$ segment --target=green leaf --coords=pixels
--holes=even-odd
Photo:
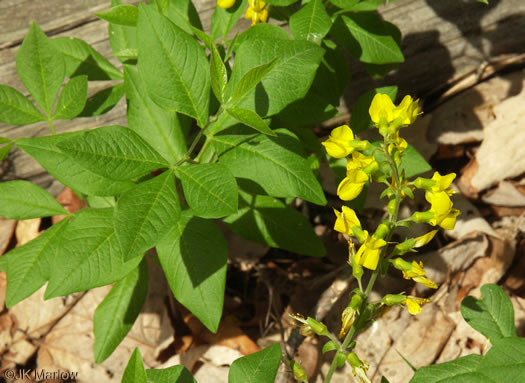
[[[387,94],[394,101],[397,95],[398,87],[396,86],[389,86],[370,90],[363,94],[358,98],[353,107],[352,110],[350,122],[350,127],[354,133],[359,133],[364,131],[372,126],[372,122],[370,118],[369,111],[370,105],[375,95],[379,93]]]
[[[147,377],[148,379],[148,383],[164,383],[168,382],[183,383],[198,383],[191,374],[184,366],[180,365],[176,365],[168,368],[160,369],[150,369],[146,370]]]
[[[9,219],[15,219],[19,220],[58,215],[69,214],[55,198],[45,190],[27,181],[17,180],[0,183],[0,216]]]
[[[332,22],[321,0],[312,0],[297,12],[290,17],[290,30],[294,37],[299,40],[307,40],[319,45],[331,28]]]
[[[211,86],[213,91],[219,103],[223,104],[225,91],[228,81],[228,77],[227,73],[226,68],[218,51],[216,46],[212,41],[211,50],[210,66]]]
[[[330,0],[331,3],[342,9],[348,9],[352,7],[357,3],[361,1],[359,0]]]
[[[62,56],[43,32],[36,23],[33,22],[16,56],[16,66],[18,74],[22,82],[33,98],[42,108],[47,116],[51,116],[52,109],[61,86],[65,75],[64,61]]]
[[[284,7],[288,6],[297,2],[299,0],[269,0],[268,3],[272,5],[283,7]]]
[[[203,48],[188,34],[172,23],[167,18],[140,3],[137,33],[142,37],[139,41],[139,51],[138,68],[147,90],[152,100],[164,108],[185,114],[196,119],[199,126],[204,127],[208,119],[210,80],[208,63]]]
[[[192,1],[190,0],[170,0],[170,6],[166,15],[169,19],[173,23],[188,34],[193,34],[193,28],[203,31],[203,27],[198,13]]]
[[[400,169],[405,171],[406,178],[410,178],[423,173],[432,169],[432,168],[428,163],[416,149],[413,146],[409,145],[403,154],[401,161]]]
[[[477,382],[522,382],[525,375],[525,338],[518,338],[514,333],[512,337],[494,340],[493,346],[481,360],[477,371],[485,377]],[[486,285],[481,288],[488,286],[496,286],[494,285]]]
[[[58,148],[57,144],[72,137],[83,135],[82,131],[51,136],[20,139],[16,143],[18,147],[31,156],[55,178],[63,184],[75,190],[88,195],[98,195],[102,196],[115,195],[134,185],[131,181],[116,181],[98,175],[71,161],[69,157]]]
[[[237,120],[250,127],[264,134],[271,136],[277,136],[268,126],[264,121],[257,113],[247,109],[235,108],[229,108],[225,109],[227,113]]]
[[[115,57],[124,62],[124,61],[135,60],[135,62],[138,58],[138,49],[128,48],[130,49],[124,49],[115,53],[114,54]]]
[[[373,12],[347,14],[343,16],[335,22],[332,32],[337,40],[356,58],[365,63],[378,64],[399,63],[404,61],[404,57],[397,43],[390,24],[382,20],[380,16]]]
[[[64,230],[69,220],[65,219],[52,226],[33,240],[20,247],[15,248],[3,257],[7,260],[7,281],[6,304],[8,308],[13,306],[31,295],[36,291],[48,280],[52,270],[54,253],[59,250],[59,239]]]
[[[248,5],[247,2],[241,1],[236,1],[232,7],[228,9],[224,9],[220,7],[215,7],[212,17],[211,22],[211,30],[210,35],[215,42],[219,37],[225,40],[228,34],[239,20],[242,16]]]
[[[265,23],[260,23],[251,27],[236,37],[233,42],[233,50],[236,51],[238,50],[240,45],[246,41],[253,40],[253,41],[261,39],[276,40],[282,40],[291,41],[292,39],[288,32],[283,28],[276,25]]]
[[[489,5],[488,0],[477,0],[477,1],[488,5],[488,3]]]
[[[45,118],[33,104],[21,93],[15,89],[5,85],[0,85],[0,121],[10,125],[26,125],[41,121],[45,121]]]
[[[127,276],[115,283],[110,292],[99,305],[94,313],[93,322],[93,328],[95,339],[93,348],[96,363],[100,363],[108,358],[129,332],[139,314],[146,299],[148,287],[148,275],[147,266],[144,258],[139,266],[131,271]]]
[[[176,224],[174,228],[157,247],[159,259],[171,289],[177,300],[187,308],[212,332],[216,332],[218,328],[222,314],[226,277],[227,255],[227,243],[222,234],[213,221],[193,217],[191,211],[187,210],[181,214],[181,218]]]
[[[494,284],[486,284],[481,287],[482,296],[481,300],[471,297],[465,298],[461,304],[461,312],[466,322],[473,328],[488,338],[491,342],[504,337],[516,336],[516,331],[514,323],[514,312],[512,304],[510,300],[503,290],[498,286]]]
[[[169,232],[176,223],[180,214],[180,207],[172,171],[167,171],[162,174],[135,187],[124,192],[119,199],[115,211],[115,230],[122,249],[123,257],[127,260],[141,256],[144,252],[153,247]]]
[[[358,12],[375,11],[379,5],[385,4],[385,0],[365,0],[355,1],[349,0],[347,5],[340,7],[347,11]],[[344,0],[339,2],[344,4]]]
[[[219,218],[237,212],[238,206],[238,194],[236,181],[230,170],[224,165],[216,163],[202,164],[177,167],[177,174],[181,181],[186,199],[195,216],[206,218]]]
[[[122,73],[102,55],[87,43],[81,39],[68,37],[61,37],[50,40],[55,48],[62,53],[65,63],[65,76],[72,78],[81,75],[87,75],[90,81],[107,80],[118,80],[123,78]]]
[[[228,383],[273,383],[275,379],[281,358],[281,348],[279,344],[274,344],[256,353],[235,360],[231,365],[228,378]]]
[[[274,68],[280,57],[277,57],[267,63],[254,67],[244,74],[236,86],[231,97],[231,100],[227,103],[234,106],[243,100],[244,96],[257,86],[262,79]]]
[[[9,143],[13,142],[12,141],[11,139],[4,137],[0,137],[0,144]]]
[[[138,16],[138,10],[135,6],[124,4],[115,6],[107,10],[97,13],[96,12],[96,16],[110,23],[128,26],[134,26],[137,24]]]
[[[282,129],[274,131],[278,137],[270,137],[262,134],[250,135],[218,135],[213,137],[212,143],[219,156],[219,162],[224,164],[231,170],[235,177],[248,179],[257,183],[269,194],[276,197],[298,197],[320,205],[327,204],[321,187],[310,169],[307,161],[298,140],[291,132]]]
[[[125,87],[123,83],[121,83],[112,87],[104,89],[98,92],[89,98],[87,100],[85,107],[79,115],[79,117],[93,117],[104,114],[114,108],[120,100],[124,94]]]
[[[485,382],[482,376],[476,372],[479,364],[482,359],[483,358],[479,355],[472,354],[444,363],[423,367],[417,370],[410,382],[411,383],[472,383]]]
[[[128,58],[127,56],[122,54],[122,52],[128,52],[137,51],[137,28],[135,27],[119,25],[110,23],[108,28],[110,45],[111,45],[114,56],[118,58],[121,62],[125,62]],[[120,0],[112,0],[112,6],[117,6],[122,4]]]
[[[170,4],[170,0],[154,0],[158,8],[161,13],[166,15],[168,12]]]
[[[56,120],[57,119],[71,120],[72,119],[81,113],[85,106],[87,98],[88,77],[84,75],[72,78],[64,87],[60,96],[52,118]]]
[[[137,178],[159,168],[168,167],[169,163],[156,152],[151,146],[132,130],[121,126],[108,126],[84,132],[82,135],[76,135],[66,140],[61,141],[57,145],[63,152],[80,165],[93,172],[107,178],[123,181]]]
[[[273,247],[280,248],[299,254],[313,256],[325,256],[325,250],[321,241],[314,231],[308,219],[295,209],[288,207],[280,201],[272,197],[260,195],[254,196],[242,193],[242,201],[239,211],[223,220],[232,231],[244,238]]]
[[[128,122],[129,128],[136,132],[170,163],[174,164],[184,156],[187,150],[185,139],[179,118],[176,112],[167,110],[160,107],[149,98],[142,80],[138,73],[129,66],[124,66],[126,94],[129,100],[128,109]]]
[[[323,122],[333,117],[338,113],[337,108],[344,91],[349,80],[348,62],[344,55],[343,51],[337,46],[324,46],[325,53],[320,65],[316,73],[311,87],[305,97],[294,102],[287,106],[277,117],[281,120],[286,121],[287,126],[310,126],[313,124]]]
[[[247,39],[241,44],[237,52],[235,64],[227,91],[229,93],[236,88],[245,74],[255,67],[268,63],[279,56],[279,60],[275,65],[271,72],[267,74],[257,86],[245,95],[240,103],[235,102],[238,107],[255,111],[261,116],[270,116],[279,112],[292,102],[305,96],[311,85],[324,52],[322,48],[308,41],[302,41],[260,38],[255,40]]]
[[[0,161],[2,161],[8,154],[10,150],[14,144],[14,142],[11,143],[0,148]]]
[[[121,248],[115,234],[113,208],[97,209],[90,208],[79,211],[65,229],[60,238],[48,286],[45,295],[45,299],[61,296],[106,285],[122,279],[136,267],[140,261],[140,256],[126,263],[123,259]]]
[[[121,383],[148,383],[148,381],[139,349],[135,348],[129,360],[123,375]]]

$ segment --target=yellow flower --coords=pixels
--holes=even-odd
[[[418,108],[418,104],[419,100],[414,101],[410,95],[406,95],[395,111],[396,118],[400,118],[402,125],[409,125],[413,123],[416,119],[419,114]]]
[[[455,173],[451,173],[444,176],[440,176],[439,172],[435,172],[432,179],[435,183],[430,189],[427,193],[436,193],[444,191],[450,196],[456,192],[450,188],[451,182],[455,179],[456,175]]]
[[[355,262],[371,270],[375,270],[377,266],[381,249],[383,247],[387,244],[383,239],[378,239],[373,236],[369,236],[367,231],[365,229],[364,234],[366,239],[359,249],[355,256]]]
[[[394,112],[395,106],[390,97],[385,94],[379,93],[374,96],[369,109],[369,113],[372,121],[377,124],[380,123],[381,119],[388,123],[392,122],[395,118]]]
[[[419,248],[424,246],[430,242],[434,237],[437,232],[437,230],[433,230],[419,237],[415,238],[415,242],[414,243],[413,248]]]
[[[418,109],[418,104],[419,100],[414,101],[411,96],[408,95],[404,97],[401,103],[396,107],[389,96],[385,94],[378,93],[374,97],[369,109],[369,113],[372,120],[375,124],[389,124],[397,120],[399,125],[408,125],[413,123],[419,114]]]
[[[348,235],[352,235],[352,228],[355,226],[361,227],[360,222],[356,215],[355,211],[347,206],[342,206],[342,213],[334,209],[334,214],[335,212],[337,218],[334,226],[334,230]]]
[[[431,207],[429,211],[433,213],[433,217],[429,221],[430,224],[434,226],[438,225],[444,229],[448,230],[452,230],[455,226],[456,218],[460,213],[459,209],[454,209],[452,201],[450,199],[449,194],[445,191],[435,193],[433,192],[429,192],[425,194],[425,197],[431,205]]]
[[[268,18],[268,10],[266,6],[266,2],[261,0],[249,0],[249,6],[245,14],[245,18],[252,21],[251,25],[253,26],[260,22],[266,22]]]
[[[422,298],[411,296],[407,296],[405,301],[404,303],[406,306],[410,314],[414,315],[418,315],[421,311],[421,306],[427,303],[431,302],[431,300],[430,299]]]
[[[347,177],[344,178],[339,185],[337,190],[337,194],[341,200],[345,201],[349,201],[355,199],[361,192],[365,184],[369,178],[367,174],[362,170],[358,169],[358,170],[347,171]]]
[[[332,130],[330,136],[327,140],[322,143],[329,155],[335,158],[343,158],[347,156],[353,152],[354,148],[349,145],[350,141],[354,140],[354,135],[351,129],[347,125],[343,125]]]
[[[416,283],[420,283],[430,288],[436,289],[438,287],[436,283],[426,276],[426,272],[424,270],[422,262],[417,263],[416,261],[412,261],[412,263],[406,261],[401,258],[397,258],[391,261],[394,267],[402,272],[405,279],[413,279]]]
[[[359,383],[371,383],[370,379],[368,378],[367,373],[369,367],[366,363],[359,359],[359,358],[354,352],[350,352],[347,356],[347,361],[352,367],[352,375],[356,377]]]
[[[218,0],[217,2],[217,6],[221,8],[227,9],[232,7],[235,3],[235,0]]]
[[[406,140],[399,136],[399,132],[398,131],[389,137],[396,143],[391,143],[388,147],[388,151],[391,155],[394,148],[395,147],[399,153],[403,153],[406,149],[408,146],[408,144]]]
[[[337,193],[340,199],[347,201],[355,199],[361,192],[365,184],[369,179],[369,177],[365,170],[372,171],[378,167],[377,163],[374,156],[367,156],[355,151],[352,154],[352,158],[348,160],[346,167],[347,171],[347,175],[338,186]]]

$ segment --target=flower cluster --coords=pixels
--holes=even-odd
[[[439,286],[427,276],[422,262],[402,258],[407,254],[428,244],[437,233],[436,229],[414,238],[407,238],[401,242],[391,242],[394,231],[399,227],[409,225],[413,222],[424,223],[450,230],[454,228],[459,211],[453,208],[451,196],[455,193],[451,186],[456,174],[441,175],[436,171],[431,179],[420,177],[411,182],[405,175],[403,159],[409,143],[400,136],[400,129],[413,123],[419,114],[418,101],[406,95],[399,105],[395,105],[387,94],[377,94],[373,99],[369,109],[370,119],[383,137],[383,142],[372,143],[358,139],[348,124],[333,129],[328,139],[322,143],[329,155],[338,159],[347,159],[345,176],[337,187],[337,195],[343,202],[357,198],[368,182],[383,182],[387,187],[380,197],[388,199],[387,209],[388,218],[381,222],[372,234],[363,228],[355,211],[344,204],[340,210],[334,209],[335,217],[334,230],[345,235],[348,240],[349,264],[359,287],[353,291],[349,303],[342,313],[339,339],[345,339],[341,344],[328,330],[324,324],[312,318],[304,318],[299,315],[292,316],[300,325],[302,335],[317,334],[330,338],[323,351],[336,350],[331,370],[346,364],[350,365],[357,380],[361,382],[370,382],[367,373],[368,365],[352,352],[355,342],[351,341],[354,335],[391,306],[405,306],[411,315],[420,314],[423,305],[431,301],[426,298],[407,295],[403,293],[385,295],[380,301],[368,303],[367,300],[377,276],[385,275],[389,267],[399,270],[404,278],[434,289]],[[427,211],[415,212],[410,218],[398,219],[400,204],[404,198],[414,198],[415,190],[423,190],[430,207]],[[365,268],[372,272],[365,290],[361,284]]]
[[[268,6],[266,2],[261,0],[248,0],[249,6],[245,14],[245,18],[252,21],[251,26],[255,25],[260,22],[266,22],[269,15]],[[235,4],[235,0],[217,0],[217,6],[225,9],[231,8]]]

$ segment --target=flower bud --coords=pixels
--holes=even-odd
[[[309,317],[305,320],[315,334],[323,336],[324,335],[328,335],[328,331],[326,325],[323,324],[323,323],[316,320],[313,318]]]
[[[418,177],[413,183],[416,188],[421,189],[427,190],[431,190],[432,188],[436,183],[437,182],[433,180],[420,177]]]
[[[353,140],[349,142],[349,146],[353,147],[356,150],[361,152],[367,150],[370,146],[370,145],[369,141],[365,140]]]
[[[377,227],[376,231],[373,236],[378,239],[382,239],[386,237],[388,234],[390,230],[389,226],[383,223],[382,223]]]
[[[433,218],[435,214],[431,211],[427,211],[425,212],[416,212],[409,218],[413,221],[417,223],[426,223],[430,222]]]
[[[393,255],[402,255],[407,253],[413,251],[414,245],[416,241],[416,239],[410,238],[412,239],[408,239],[401,243],[395,246],[394,250]]]
[[[307,375],[306,373],[300,364],[294,360],[290,360],[290,367],[292,371],[294,377],[297,381],[302,382],[307,382]]]
[[[402,304],[405,302],[406,298],[403,294],[387,294],[382,298],[381,302],[384,304],[388,306],[392,306]]]

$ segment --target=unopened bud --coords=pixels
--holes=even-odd
[[[290,360],[290,366],[294,377],[297,381],[302,382],[307,382],[307,375],[306,373],[300,364],[294,360]]]
[[[315,334],[320,335],[328,335],[328,331],[326,325],[323,324],[323,323],[316,320],[313,318],[309,317],[305,320]]]
[[[434,217],[434,213],[430,211],[425,211],[427,212],[416,212],[409,218],[413,221],[417,223],[427,223]]]
[[[392,306],[402,304],[405,302],[406,298],[407,297],[402,294],[388,294],[383,297],[381,302],[388,306]]]
[[[377,228],[375,234],[374,232],[374,237],[378,239],[382,239],[386,237],[388,234],[390,230],[389,226],[383,223],[381,223]]]

